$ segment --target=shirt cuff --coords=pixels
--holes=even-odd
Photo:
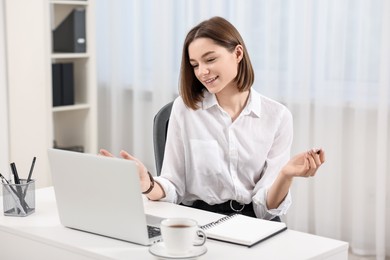
[[[156,177],[153,179],[159,183],[164,190],[165,194],[165,197],[160,199],[160,201],[168,202],[173,203],[177,203],[177,197],[174,185],[169,181],[166,179],[162,177]]]
[[[254,203],[254,209],[257,217],[260,218],[270,220],[276,216],[280,216],[286,214],[289,208],[292,203],[292,197],[291,199],[290,189],[289,191],[285,198],[280,204],[278,208],[272,209],[268,209],[266,205],[266,200],[268,192],[268,189],[263,189],[259,190],[256,195],[252,198]]]

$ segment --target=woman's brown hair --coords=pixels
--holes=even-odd
[[[238,72],[235,81],[240,92],[241,91],[245,91],[251,88],[254,81],[254,73],[246,47],[241,36],[235,27],[228,21],[221,17],[214,17],[200,23],[189,31],[185,39],[183,49],[180,73],[179,88],[180,94],[186,106],[195,110],[199,108],[198,104],[203,98],[203,91],[205,88],[199,80],[195,76],[193,68],[190,64],[188,50],[189,45],[196,39],[201,38],[208,38],[212,40],[217,44],[227,49],[228,51],[233,52],[237,45],[241,45],[243,49],[243,57],[238,66]]]

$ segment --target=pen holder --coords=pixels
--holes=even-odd
[[[35,180],[30,180],[28,183],[26,179],[21,179],[19,184],[3,184],[3,208],[5,216],[13,216],[22,217],[27,216],[35,212]]]

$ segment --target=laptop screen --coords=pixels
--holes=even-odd
[[[116,158],[111,158],[97,155],[74,152],[56,149],[49,149],[48,153],[52,178],[60,220],[63,225],[67,227],[89,232],[144,245],[148,245],[155,241],[150,241],[148,234],[146,217],[144,210],[137,168],[133,161]]]

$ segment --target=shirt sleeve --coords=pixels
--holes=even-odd
[[[286,214],[292,202],[290,191],[289,191],[287,195],[280,205],[275,209],[268,209],[266,205],[266,201],[268,190],[269,189],[263,188],[259,190],[259,191],[253,199],[254,205],[254,210],[257,217],[263,219],[270,220],[276,216],[280,216]]]
[[[292,116],[289,110],[286,107],[281,113],[279,126],[275,134],[273,144],[268,154],[266,161],[266,168],[263,176],[256,185],[254,191],[254,195],[252,198],[254,205],[254,210],[258,218],[267,219],[272,219],[273,217],[286,214],[288,209],[292,203],[290,191],[288,193],[286,197],[276,209],[268,209],[266,204],[268,191],[277,177],[282,167],[287,163],[290,158],[290,152],[293,135],[293,123]]]
[[[169,122],[163,163],[160,176],[155,178],[163,188],[166,196],[160,200],[173,203],[180,203],[185,193],[185,185],[186,181],[185,174],[185,161],[183,140],[181,130],[180,121],[178,120],[180,111],[180,102],[182,103],[181,99],[176,99],[173,105]]]

